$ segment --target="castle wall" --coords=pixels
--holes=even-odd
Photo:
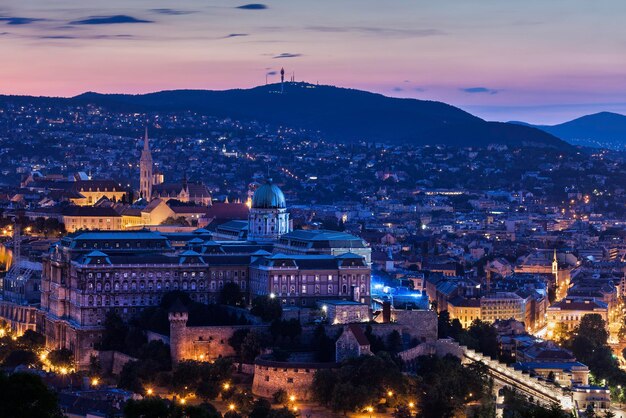
[[[254,395],[269,398],[276,392],[282,389],[286,391],[289,396],[295,396],[297,401],[304,401],[311,400],[313,395],[311,388],[315,374],[319,370],[323,368],[328,368],[336,366],[334,363],[299,363],[277,362],[258,359],[255,363],[252,391]]]

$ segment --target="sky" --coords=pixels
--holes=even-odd
[[[108,93],[140,93],[181,88],[204,89],[246,88],[278,80],[281,66],[297,80],[362,89],[391,96],[444,101],[488,120],[519,120],[550,125],[598,111],[626,112],[626,1],[620,0],[426,0],[285,0],[256,3],[228,0],[1,0],[0,5],[0,94],[71,96],[87,91]]]

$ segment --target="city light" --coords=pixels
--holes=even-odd
[[[92,386],[97,386],[99,383],[99,379],[97,378],[92,378],[91,383]]]
[[[289,398],[290,402],[294,402],[296,399],[297,398],[293,395],[292,394]]]
[[[230,388],[230,384],[228,383],[224,383],[223,386],[224,390],[229,390]]]
[[[229,410],[234,411],[235,409],[235,405],[231,403],[229,406]]]
[[[148,388],[146,392],[149,396],[153,394],[153,390],[152,388]]]

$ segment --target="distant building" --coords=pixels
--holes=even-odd
[[[568,297],[555,303],[547,308],[548,324],[548,336],[550,337],[552,332],[556,329],[559,324],[563,325],[567,331],[573,331],[580,323],[584,315],[591,314],[599,314],[604,321],[608,321],[608,305],[593,298],[574,298]]]
[[[364,355],[372,355],[370,348],[370,343],[363,330],[359,325],[353,324],[344,327],[342,334],[337,340],[335,344],[336,346],[336,362],[339,363],[344,360],[349,358],[358,357]]]

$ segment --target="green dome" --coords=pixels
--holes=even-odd
[[[252,208],[267,209],[286,208],[286,201],[283,193],[277,185],[273,184],[271,180],[257,189],[254,194],[252,201]]]

